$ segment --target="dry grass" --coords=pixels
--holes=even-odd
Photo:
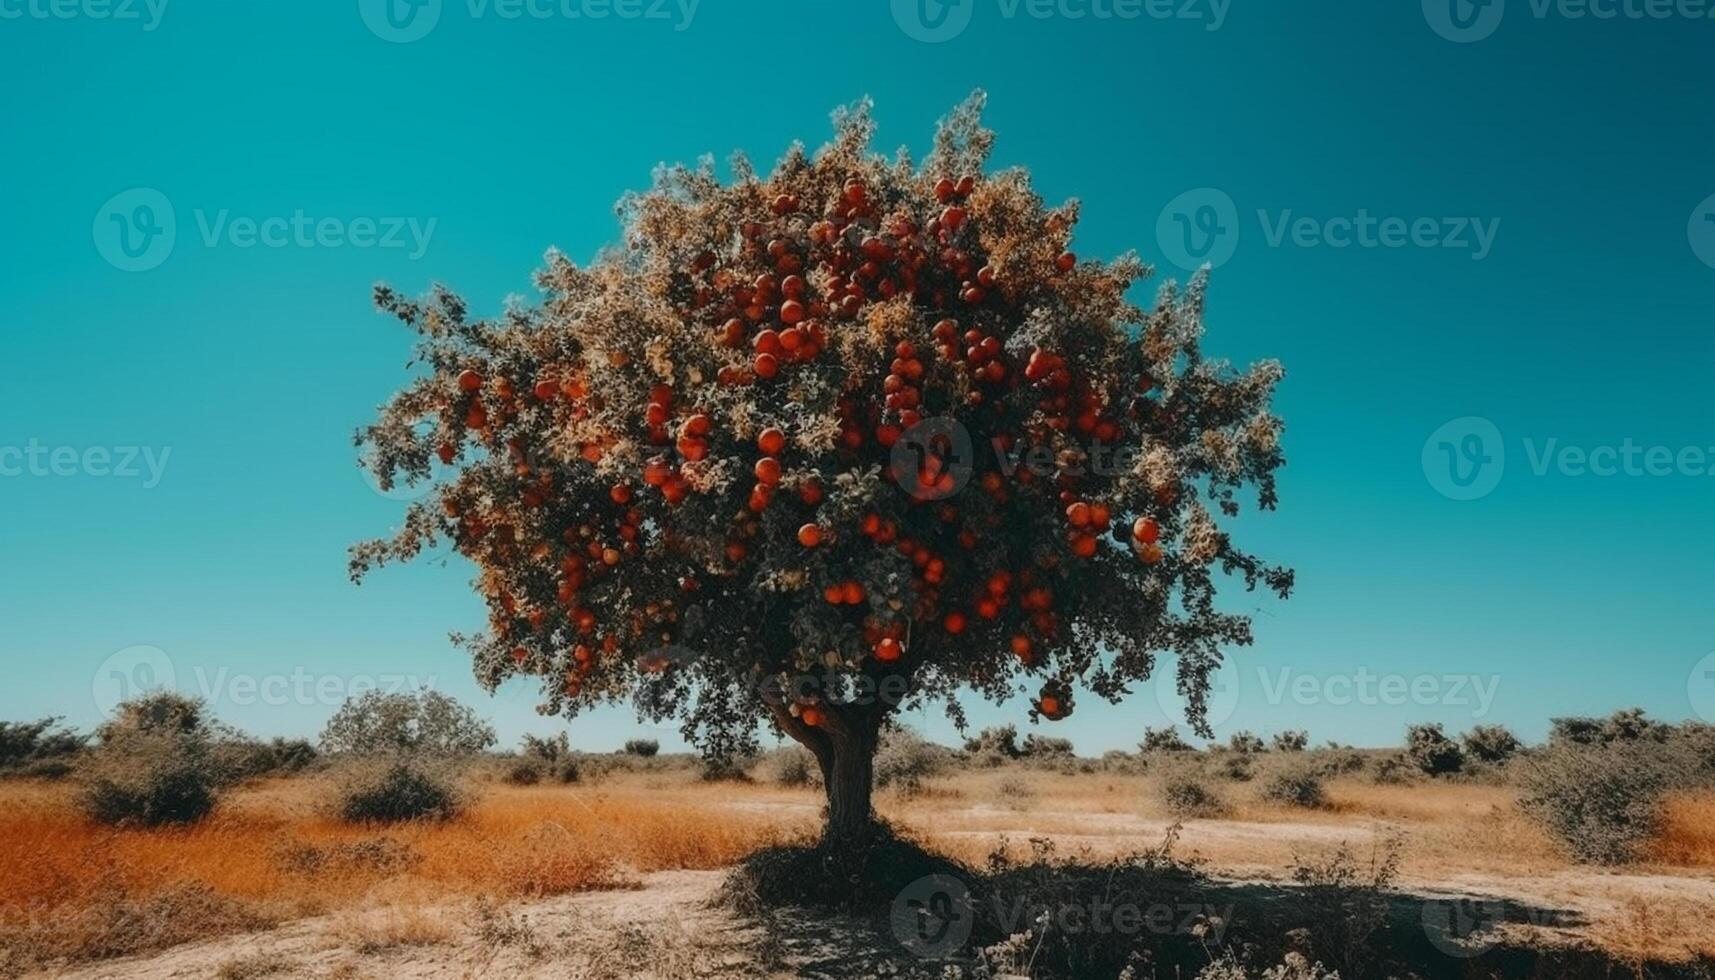
[[[736,813],[720,801],[722,791],[687,781],[677,790],[651,791],[637,778],[621,778],[594,788],[484,786],[474,807],[456,821],[381,827],[349,826],[325,816],[332,785],[320,778],[268,782],[240,791],[210,819],[194,827],[147,830],[114,829],[93,824],[77,813],[69,786],[7,783],[0,804],[0,913],[0,973],[9,965],[123,955],[337,910],[354,916],[352,927],[383,946],[432,937],[436,929],[375,904],[377,892],[407,884],[419,890],[418,897],[393,901],[396,907],[459,896],[541,897],[581,890],[626,887],[638,871],[724,868],[756,848],[805,832],[814,816],[764,809]]]
[[[1648,851],[1648,859],[1659,864],[1706,868],[1715,867],[1715,794],[1683,794],[1669,799],[1664,807],[1662,830]]]

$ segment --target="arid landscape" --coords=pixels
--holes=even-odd
[[[940,964],[913,954],[886,921],[743,902],[732,870],[758,849],[815,839],[825,801],[801,750],[779,749],[715,774],[694,757],[656,755],[647,743],[616,754],[573,753],[544,738],[513,754],[413,762],[457,787],[457,810],[416,819],[354,820],[340,811],[360,762],[303,749],[286,770],[233,779],[207,816],[187,825],[108,825],[88,818],[87,759],[60,768],[37,761],[0,784],[0,859],[7,871],[0,897],[6,973],[84,977],[468,977],[492,975],[615,977],[936,975],[982,962],[964,954]],[[998,729],[955,751],[898,733],[878,756],[878,814],[900,834],[978,874],[1134,865],[1164,857],[1209,885],[1199,900],[1168,899],[1157,924],[1118,938],[1141,949],[1195,930],[1210,965],[1241,954],[1241,937],[1260,922],[1306,929],[1305,959],[1345,957],[1306,897],[1326,888],[1390,905],[1376,935],[1400,927],[1445,953],[1443,967],[1458,970],[1500,950],[1571,951],[1617,975],[1703,975],[1715,951],[1715,790],[1671,789],[1653,803],[1647,832],[1620,863],[1585,863],[1519,803],[1553,755],[1601,750],[1553,745],[1441,776],[1421,772],[1412,751],[1235,745],[1077,757],[1066,744]],[[1012,931],[1085,943],[1089,922],[1038,922],[1021,912]],[[1435,933],[1464,902],[1477,911],[1463,936]],[[1020,907],[1059,902],[1045,877],[1043,893]],[[1427,966],[1421,975],[1467,975]],[[1350,963],[1361,977],[1375,964]]]

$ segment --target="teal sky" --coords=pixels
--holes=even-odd
[[[520,293],[550,245],[585,258],[618,234],[611,205],[661,163],[744,149],[766,166],[794,139],[821,142],[830,110],[867,94],[876,100],[881,147],[925,150],[936,119],[975,87],[988,90],[999,165],[1030,165],[1045,196],[1085,202],[1076,250],[1089,257],[1138,250],[1167,279],[1187,257],[1179,214],[1200,237],[1213,215],[1230,237],[1216,244],[1208,352],[1240,361],[1278,356],[1289,369],[1278,407],[1289,423],[1281,512],[1242,524],[1249,546],[1300,571],[1293,600],[1234,599],[1256,613],[1257,644],[1236,657],[1237,704],[1218,730],[1308,728],[1316,739],[1390,745],[1408,721],[1503,722],[1537,738],[1550,716],[1640,705],[1670,719],[1715,715],[1715,586],[1715,220],[1715,105],[1708,97],[1715,19],[1571,18],[1560,8],[1509,0],[1491,36],[1455,44],[1439,3],[1094,2],[746,0],[536,3],[537,18],[502,0],[446,0],[427,35],[403,44],[377,36],[356,0],[296,4],[175,0],[134,20],[91,17],[101,4],[0,0],[0,85],[4,90],[0,441],[0,719],[60,714],[88,726],[124,677],[165,657],[180,688],[211,694],[221,717],[259,734],[314,733],[335,705],[317,690],[406,675],[432,681],[494,715],[505,739],[554,728],[523,687],[482,696],[446,633],[482,626],[466,566],[423,563],[347,583],[346,546],[394,526],[402,508],[371,489],[355,466],[350,434],[402,380],[409,335],[369,310],[369,286],[382,279],[411,294],[445,281],[485,314]],[[1089,751],[1128,746],[1165,715],[1150,684],[1119,708],[1086,699],[1055,729]],[[577,742],[604,749],[646,730],[622,711],[576,721]],[[1576,455],[1631,445],[1636,475],[1583,473]],[[1344,698],[1382,675],[1415,694]],[[95,474],[122,462],[140,446],[135,477]],[[1023,713],[979,707],[979,723]],[[945,737],[940,713],[916,721]]]

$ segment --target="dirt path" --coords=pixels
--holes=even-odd
[[[875,976],[891,968],[899,977],[930,974],[862,924],[826,917],[799,916],[767,930],[711,903],[724,871],[677,871],[645,875],[636,890],[587,893],[494,908],[472,903],[435,908],[391,907],[387,903],[288,924],[278,929],[183,946],[156,955],[105,962],[53,975],[71,980],[202,980],[251,980],[268,977],[311,977],[341,980],[400,978],[443,980],[497,976],[529,978],[755,978]],[[1466,875],[1439,881],[1403,881],[1403,890],[1427,896],[1497,898],[1558,912],[1551,920],[1514,924],[1559,940],[1589,939],[1594,928],[1623,919],[1628,904],[1643,901],[1654,911],[1676,901],[1692,908],[1715,909],[1715,880],[1645,874],[1607,874],[1575,870],[1525,878]],[[1239,873],[1239,880],[1266,880]]]

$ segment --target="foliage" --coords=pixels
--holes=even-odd
[[[1191,751],[1193,747],[1180,736],[1176,727],[1170,725],[1162,728],[1146,728],[1138,749],[1143,752],[1176,752]]]
[[[1464,755],[1458,744],[1447,737],[1439,723],[1412,725],[1408,727],[1406,741],[1406,755],[1422,772],[1432,775],[1440,775],[1457,772],[1464,767]]]
[[[893,786],[906,793],[916,793],[923,790],[928,780],[942,774],[950,767],[952,755],[948,749],[928,741],[916,732],[906,728],[893,728],[885,733],[874,759],[874,777],[877,785],[884,787]]]
[[[1286,730],[1274,735],[1271,740],[1271,746],[1275,751],[1284,752],[1302,752],[1308,747],[1309,741],[1308,733],[1303,730]]]
[[[623,751],[627,754],[645,758],[653,757],[658,754],[660,746],[658,741],[653,739],[631,739],[624,743]]]
[[[1688,755],[1669,751],[1651,742],[1625,740],[1591,743],[1562,740],[1532,757],[1525,769],[1520,807],[1543,822],[1578,860],[1599,864],[1620,864],[1634,859],[1659,826],[1661,799],[1668,790],[1697,781],[1698,775]]]
[[[0,770],[17,769],[53,760],[62,760],[83,750],[88,738],[68,728],[58,727],[61,718],[49,717],[30,722],[0,722]]]
[[[1027,758],[1046,759],[1066,759],[1075,756],[1075,746],[1069,739],[1032,733],[1025,738],[1020,750],[1022,755]]]
[[[1266,745],[1260,737],[1249,731],[1240,731],[1232,734],[1229,738],[1227,747],[1229,751],[1242,754],[1254,754],[1266,751]]]
[[[171,727],[159,730],[110,732],[101,746],[90,755],[84,775],[83,809],[94,821],[107,824],[148,826],[194,823],[208,815],[215,806],[222,773],[204,740]]]
[[[1510,730],[1500,725],[1476,725],[1460,738],[1465,754],[1472,758],[1485,763],[1501,763],[1511,758],[1522,748],[1522,744]]]
[[[1646,740],[1660,742],[1666,740],[1672,733],[1672,727],[1648,718],[1642,708],[1619,709],[1606,719],[1578,716],[1551,719],[1549,744],[1604,745],[1619,742]]]
[[[1231,808],[1216,791],[1202,782],[1196,775],[1188,771],[1171,775],[1164,780],[1161,787],[1162,798],[1169,811],[1176,816],[1187,818],[1205,818],[1221,816]]]
[[[1007,759],[1015,759],[1021,757],[1023,753],[1018,744],[1018,732],[1015,725],[1006,725],[984,728],[976,736],[965,739],[964,748],[967,753],[983,756],[996,756]]]
[[[1252,641],[1250,618],[1217,609],[1218,579],[1288,595],[1293,575],[1242,550],[1225,528],[1250,490],[1261,510],[1275,507],[1282,423],[1268,408],[1282,369],[1268,361],[1241,373],[1201,352],[1207,276],[1164,288],[1149,311],[1126,299],[1149,270],[1138,258],[1081,262],[1068,251],[1079,206],[1045,207],[1023,169],[983,173],[993,141],[976,98],[952,113],[922,164],[872,154],[869,106],[838,114],[834,141],[814,156],[797,147],[765,178],[741,157],[724,185],[713,166],[661,168],[654,189],[623,201],[623,241],[582,268],[556,252],[537,279],[545,298],[482,321],[444,289],[416,302],[379,287],[376,303],[416,332],[419,374],[357,438],[381,486],[429,481],[436,458],[448,469],[390,537],[353,548],[352,576],[450,544],[475,564],[489,628],[466,641],[485,687],[522,674],[541,679],[545,711],[570,712],[631,697],[645,719],[682,718],[685,737],[712,757],[751,751],[759,715],[822,756],[869,752],[894,710],[937,700],[961,718],[955,694],[968,687],[997,702],[1029,689],[1035,718],[1065,717],[1078,687],[1117,702],[1171,651],[1193,726],[1203,729],[1209,677],[1229,648]],[[864,696],[894,681],[903,698]]]
[[[97,738],[103,742],[133,734],[173,736],[206,737],[213,734],[212,720],[202,699],[185,695],[169,690],[159,690],[121,703],[114,709],[113,716],[96,729]]]
[[[461,804],[459,796],[449,777],[416,763],[396,760],[389,764],[356,766],[348,773],[338,801],[339,816],[344,820],[353,823],[383,823],[449,819],[459,811]]]
[[[820,782],[820,775],[815,758],[808,751],[796,746],[792,746],[776,752],[775,779],[779,784],[790,787],[809,786]]]
[[[1263,784],[1260,795],[1263,799],[1290,806],[1315,809],[1325,808],[1328,804],[1324,786],[1321,778],[1313,767],[1305,765],[1296,765],[1270,774]]]
[[[567,732],[560,732],[554,737],[542,737],[526,733],[522,738],[521,750],[524,755],[544,762],[553,763],[570,757],[572,753]]]
[[[1375,941],[1376,934],[1386,926],[1389,908],[1389,892],[1398,876],[1403,842],[1397,836],[1377,842],[1366,865],[1344,844],[1322,856],[1295,855],[1292,878],[1302,888],[1298,897],[1314,950],[1332,963],[1343,977],[1367,976],[1381,944]]]
[[[477,754],[496,742],[495,730],[472,710],[449,696],[433,690],[391,693],[373,690],[346,700],[329,720],[320,737],[324,751],[360,754],[395,753],[417,753],[443,755]]]

